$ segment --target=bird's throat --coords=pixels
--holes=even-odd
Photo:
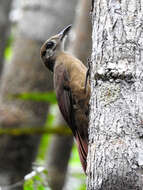
[[[47,58],[45,62],[44,62],[46,67],[51,71],[53,72],[55,63],[55,59],[49,58],[48,59]]]

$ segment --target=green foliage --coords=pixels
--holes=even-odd
[[[72,152],[70,160],[70,165],[74,167],[79,166],[80,166],[80,161],[78,151],[76,146],[74,143],[74,146],[72,148]]]
[[[37,157],[37,161],[40,162],[44,160],[45,159],[45,155],[48,145],[49,145],[50,137],[48,134],[46,134],[42,136],[39,148],[38,156]],[[55,117],[53,114],[49,113],[47,117],[46,124],[45,122],[45,127],[52,127],[53,123],[54,123]]]
[[[45,154],[48,146],[49,145],[50,137],[49,135],[43,135],[41,139],[41,140],[39,148],[37,157],[37,161],[38,163],[42,163],[43,162],[45,158]]]
[[[37,159],[38,162],[40,162],[44,161],[45,157],[45,154],[49,144],[50,140],[50,136],[47,134],[46,134],[42,136],[39,148]],[[49,112],[47,118],[47,119],[45,123],[45,127],[52,127],[54,123],[55,117],[52,113]]]
[[[37,172],[35,176],[32,177],[25,181],[24,186],[24,190],[50,190],[46,181],[47,174],[46,170],[45,170],[41,172]]]
[[[12,48],[11,47],[7,47],[5,50],[5,56],[4,54],[5,59],[9,61],[11,59],[12,55]]]
[[[11,95],[10,97],[14,98],[18,98],[24,100],[32,101],[41,102],[47,102],[52,104],[56,104],[57,103],[56,94],[53,92],[42,92],[44,93],[40,92],[26,92],[24,93]]]
[[[24,190],[33,190],[33,186],[34,182],[32,179],[30,179],[26,181],[24,185]]]
[[[47,117],[46,124],[45,122],[45,127],[52,127],[54,123],[55,117],[55,115],[51,113],[49,113]]]
[[[86,185],[84,184],[82,184],[79,186],[79,190],[86,190]]]
[[[7,46],[5,50],[5,51],[4,55],[5,59],[9,61],[11,59],[12,55],[12,47],[13,37],[11,34],[8,39]]]

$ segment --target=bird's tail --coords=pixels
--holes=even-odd
[[[84,136],[81,136],[79,132],[77,131],[76,135],[75,139],[76,137],[77,147],[78,145],[78,150],[80,158],[81,163],[84,171],[86,174],[87,161],[88,147],[88,138]]]

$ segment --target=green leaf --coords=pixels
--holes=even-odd
[[[24,184],[24,190],[34,190],[33,187],[34,181],[31,179],[27,180]]]
[[[45,190],[45,186],[44,188],[43,185],[38,185],[37,190]]]
[[[47,184],[46,177],[47,177],[45,172],[44,172],[45,170],[41,172],[37,172],[37,174],[31,178],[26,180],[24,183],[24,190],[48,190],[48,189],[50,190],[48,186],[48,182]]]

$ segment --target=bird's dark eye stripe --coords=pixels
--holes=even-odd
[[[54,46],[54,42],[48,42],[46,45],[46,49],[49,49],[53,47]]]

